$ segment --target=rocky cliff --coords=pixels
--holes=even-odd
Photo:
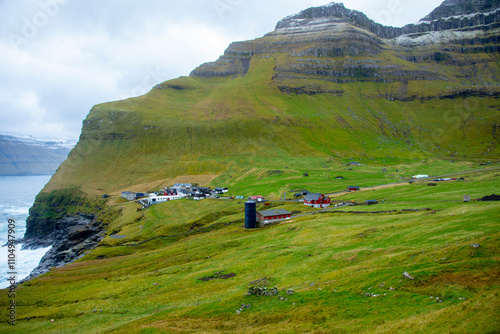
[[[420,80],[448,80],[444,75],[424,69],[413,69],[409,66],[396,65],[392,60],[386,64],[380,55],[385,51],[398,52],[397,56],[407,60],[420,57],[440,61],[441,57],[458,59],[460,55],[479,52],[496,53],[500,52],[500,10],[498,1],[468,1],[448,0],[418,23],[398,28],[384,26],[371,20],[363,13],[345,8],[343,4],[332,3],[325,6],[310,8],[281,20],[274,31],[255,41],[233,43],[216,62],[203,64],[192,72],[190,76],[201,77],[211,77],[237,75],[244,75],[248,72],[250,61],[254,56],[273,56],[280,53],[285,53],[291,56],[291,71],[303,74],[317,74],[339,83],[363,80],[386,82]],[[432,45],[443,50],[437,55],[428,54],[424,56],[417,55],[427,47]],[[366,57],[353,64],[352,60],[344,57]],[[282,76],[283,69],[277,68],[277,74]],[[450,56],[449,52],[458,53],[455,57]],[[335,57],[340,61],[334,62]]]

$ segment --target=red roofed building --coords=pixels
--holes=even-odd
[[[258,202],[262,202],[264,200],[263,196],[251,196],[247,199],[252,200]]]
[[[329,197],[319,193],[309,193],[304,199],[304,205],[313,206],[311,207],[319,208],[323,208],[327,207],[331,205],[331,201]]]
[[[261,211],[257,212],[257,220],[260,222],[265,224],[277,221],[285,220],[289,220],[292,214],[288,211],[283,209],[276,209],[278,210],[273,210]]]

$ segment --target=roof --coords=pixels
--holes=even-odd
[[[137,194],[135,192],[125,191],[126,192],[121,192],[122,195],[129,194]]]
[[[306,195],[304,199],[306,201],[316,201],[320,199],[320,197],[324,194],[318,193],[310,193]]]
[[[263,196],[259,196],[261,195],[257,196],[251,196],[248,198],[254,199],[263,198]]]
[[[290,212],[284,209],[277,209],[275,210],[271,210],[259,211],[258,213],[265,217],[272,216],[283,215],[287,215],[291,214]]]
[[[357,186],[348,186],[349,189],[354,188],[358,189],[361,187]]]

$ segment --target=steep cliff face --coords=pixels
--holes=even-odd
[[[423,69],[413,69],[408,66],[397,65],[392,61],[384,61],[382,54],[386,51],[395,51],[401,53],[412,53],[416,55],[430,45],[460,54],[483,52],[497,54],[500,50],[500,10],[498,1],[468,1],[448,0],[420,22],[400,28],[388,27],[374,22],[363,13],[345,8],[343,4],[332,3],[326,6],[310,8],[284,19],[278,23],[275,30],[264,37],[251,42],[232,43],[223,56],[215,62],[203,64],[192,72],[190,76],[203,77],[245,75],[248,71],[251,57],[264,55],[271,56],[282,53],[286,53],[293,57],[290,71],[306,74],[318,74],[338,82],[350,82],[364,80],[386,82],[420,80],[447,80],[444,75]],[[370,60],[360,60],[354,67],[351,61],[345,62],[345,57],[364,57]],[[341,61],[317,61],[313,58],[329,59],[341,59]],[[305,60],[296,61],[299,57],[306,58],[307,65],[303,64]],[[403,55],[403,59],[412,60],[411,56]],[[420,58],[433,58],[432,54]],[[284,72],[279,67],[276,72]],[[437,61],[441,60],[438,54]]]
[[[498,10],[500,6],[500,0],[476,0],[472,1],[468,0],[445,0],[442,4],[421,20],[422,21],[430,21],[437,20],[443,18],[448,18],[456,16],[462,16],[466,15],[479,16],[478,13],[490,13],[494,12]]]

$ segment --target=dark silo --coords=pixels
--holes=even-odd
[[[249,229],[253,229],[257,228],[257,221],[256,206],[256,202],[252,201],[249,201],[245,203],[245,228]]]

